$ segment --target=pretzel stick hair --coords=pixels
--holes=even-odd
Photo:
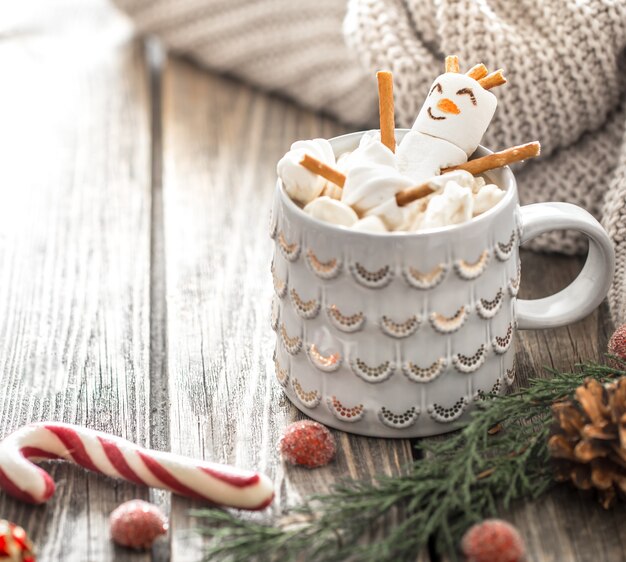
[[[464,170],[469,172],[475,176],[489,170],[505,166],[517,162],[538,156],[540,153],[540,143],[535,141],[496,152],[486,156],[475,159],[459,165],[446,168],[441,170],[441,174],[455,170]]]
[[[505,84],[507,81],[503,74],[502,68],[497,70],[478,80],[479,84],[485,89],[488,90],[501,85]]]
[[[316,159],[308,154],[305,154],[300,162],[301,165],[313,173],[321,176],[342,188],[345,184],[346,176],[337,170]]]
[[[445,72],[454,73],[459,73],[460,71],[458,55],[450,55],[445,57]]]
[[[436,191],[436,188],[433,188],[428,182],[417,186],[407,188],[399,192],[395,196],[396,202],[399,207],[405,206],[412,202],[425,197]]]
[[[467,76],[477,81],[487,76],[488,72],[487,67],[483,63],[479,63],[466,72]]]
[[[393,152],[395,152],[396,140],[395,139],[394,104],[393,91],[393,80],[392,73],[388,71],[379,71],[377,73],[379,100],[380,131],[381,135],[381,142]]]

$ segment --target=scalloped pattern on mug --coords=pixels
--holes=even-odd
[[[489,394],[499,395],[502,388],[501,380],[502,379],[498,378],[492,387],[490,391],[486,391],[479,389],[475,392],[474,397],[474,401],[484,400],[489,398]]]
[[[274,354],[274,358],[275,372],[276,378],[281,386],[286,387],[289,377],[289,373],[287,369],[282,368],[275,352]]]
[[[515,367],[508,369],[505,370],[504,381],[507,386],[512,386],[514,382],[515,378]]]
[[[449,409],[438,404],[434,404],[428,407],[428,412],[433,420],[439,423],[448,423],[457,420],[463,413],[469,402],[466,397],[460,397]]]
[[[448,270],[448,265],[444,264],[439,264],[432,269],[431,271],[424,273],[412,267],[407,267],[403,269],[403,274],[405,279],[409,286],[417,289],[424,290],[432,289],[442,282]]]
[[[378,413],[379,420],[385,425],[394,429],[404,429],[410,427],[415,424],[420,414],[420,409],[414,406],[401,413],[395,413],[383,406]]]
[[[476,309],[479,316],[484,319],[489,319],[494,317],[499,311],[503,303],[504,291],[500,288],[493,299],[489,300],[490,299],[480,298],[476,304]]]
[[[356,261],[355,263],[351,264],[349,268],[354,279],[363,286],[374,289],[383,288],[391,282],[394,274],[393,269],[388,265],[381,268],[375,271],[370,271]]]
[[[280,338],[282,342],[283,346],[288,353],[292,355],[296,355],[301,350],[302,346],[302,338],[298,335],[293,336],[289,336],[284,322],[280,326]]]
[[[477,351],[473,355],[469,356],[458,354],[453,355],[452,362],[457,371],[464,373],[472,373],[479,369],[485,362],[487,354],[487,347],[485,344],[481,344]]]
[[[272,262],[271,269],[274,291],[277,296],[282,299],[286,295],[288,286],[286,277],[285,280],[281,280],[277,275],[274,262]]]
[[[319,404],[321,400],[321,396],[319,392],[314,389],[309,391],[305,391],[299,381],[294,377],[292,380],[292,387],[299,401],[306,407],[310,409],[316,408]]]
[[[471,263],[464,260],[459,260],[455,261],[454,266],[456,272],[463,280],[472,280],[478,278],[485,271],[490,259],[490,253],[488,249],[485,249],[480,255],[476,261]]]
[[[342,362],[341,356],[338,352],[325,355],[320,352],[315,344],[309,344],[306,349],[308,358],[316,368],[327,373],[335,371],[339,368]]]
[[[348,333],[359,331],[363,327],[365,320],[364,313],[360,312],[350,315],[345,315],[340,312],[337,306],[333,304],[327,308],[327,314],[332,324],[339,330]]]
[[[509,324],[506,332],[504,336],[494,336],[492,343],[493,348],[496,353],[501,355],[507,352],[512,342],[513,338],[513,325]]]
[[[390,378],[395,373],[395,366],[393,362],[388,360],[374,367],[367,365],[360,357],[350,361],[350,367],[354,374],[369,383],[380,383]]]
[[[381,317],[380,324],[381,330],[388,336],[399,339],[405,338],[413,334],[419,328],[420,320],[415,314],[403,322],[398,323],[385,316]]]
[[[509,241],[505,243],[497,242],[494,248],[494,252],[497,259],[503,262],[508,260],[511,256],[515,248],[516,234],[515,230],[513,230],[510,236]]]
[[[403,363],[402,370],[405,376],[410,380],[417,383],[427,383],[432,381],[438,377],[442,373],[443,373],[447,365],[447,360],[444,358],[440,358],[427,367],[420,367],[414,363],[409,361]]]
[[[516,297],[518,295],[521,279],[521,267],[519,263],[518,265],[517,272],[517,276],[509,281],[508,285],[508,289],[509,293],[512,297]]]
[[[298,315],[305,319],[314,319],[318,314],[321,307],[321,302],[315,298],[307,301],[303,300],[297,292],[295,288],[290,289],[290,296],[292,304]]]
[[[271,327],[274,332],[278,331],[278,327],[280,316],[280,308],[276,296],[272,297],[271,320]]]
[[[291,262],[297,261],[300,251],[300,246],[297,242],[293,242],[289,243],[286,239],[282,230],[278,234],[277,241],[280,251],[284,258]]]
[[[447,317],[439,313],[432,312],[429,317],[430,322],[434,330],[442,334],[450,334],[455,332],[461,328],[469,315],[469,307],[462,305],[453,316]]]
[[[338,400],[336,396],[331,397],[327,398],[327,404],[329,409],[333,415],[342,421],[351,423],[359,421],[363,417],[365,409],[362,403],[352,407],[348,407],[344,405]]]
[[[326,280],[332,279],[338,275],[341,269],[342,262],[337,258],[333,258],[325,262],[319,260],[314,252],[309,248],[306,253],[306,262],[313,273],[320,278]]]

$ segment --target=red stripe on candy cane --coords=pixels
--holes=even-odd
[[[87,452],[81,439],[74,430],[68,427],[46,424],[44,427],[57,436],[66,447],[73,460],[78,464],[92,471],[102,473],[101,469],[94,463]]]
[[[108,459],[121,476],[125,479],[140,485],[146,485],[146,482],[140,478],[128,464],[123,454],[116,444],[98,435],[98,438]]]
[[[199,469],[212,477],[222,481],[232,486],[243,488],[257,484],[259,480],[259,474],[243,475],[234,475],[223,472],[211,467],[202,466],[198,466]]]
[[[20,451],[24,457],[29,458],[34,458],[54,460],[62,459],[63,457],[40,448],[36,447],[30,447],[26,446],[21,448]]]
[[[184,485],[157,461],[141,451],[137,451],[137,453],[151,473],[170,489],[178,494],[187,496],[192,498],[211,501],[213,500]]]

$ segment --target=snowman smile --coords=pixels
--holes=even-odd
[[[445,120],[446,118],[446,116],[435,116],[432,112],[430,105],[427,109],[427,112],[430,118],[431,118],[434,120]]]

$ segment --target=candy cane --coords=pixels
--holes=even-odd
[[[169,490],[177,494],[210,502],[214,504],[242,509],[259,510],[269,505],[273,498],[273,486],[268,477],[262,474],[233,467],[142,448],[124,439],[75,425],[52,422],[43,422],[24,426],[0,441],[0,487],[10,495],[23,501],[38,504],[45,502],[54,493],[55,485],[49,474],[32,463],[29,459],[63,459],[74,462],[87,469],[138,484]]]

